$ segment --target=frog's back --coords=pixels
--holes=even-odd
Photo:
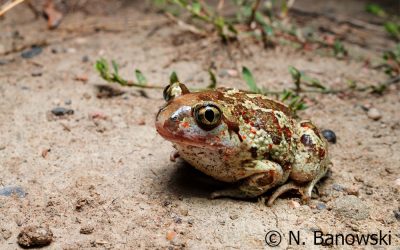
[[[218,88],[216,91],[219,98],[226,104],[235,106],[238,105],[243,105],[243,108],[250,110],[260,110],[265,111],[270,110],[275,111],[279,111],[283,112],[286,116],[291,116],[292,114],[291,110],[287,106],[280,102],[269,98],[261,94],[257,94],[253,93],[230,88]]]

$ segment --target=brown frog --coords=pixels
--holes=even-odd
[[[191,93],[184,84],[175,83],[165,87],[164,96],[167,102],[158,112],[156,120],[156,128],[160,135],[173,143],[180,157],[202,172],[218,180],[226,182],[239,182],[238,187],[213,192],[211,198],[232,197],[236,198],[257,197],[272,188],[277,188],[269,199],[268,205],[272,205],[277,197],[288,190],[297,189],[301,194],[304,200],[309,200],[314,186],[326,173],[331,163],[328,154],[327,142],[313,123],[308,120],[296,122],[291,111],[286,105],[262,95],[226,88]]]

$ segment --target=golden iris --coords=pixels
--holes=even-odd
[[[221,113],[222,113],[220,109],[217,105],[210,103],[205,103],[203,104],[197,105],[194,109],[194,115],[196,122],[199,126],[200,127],[205,130],[210,130],[216,127],[220,124],[221,118]]]

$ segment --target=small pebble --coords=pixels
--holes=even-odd
[[[71,53],[72,54],[77,52],[78,51],[74,48],[67,48],[66,51],[67,53]]]
[[[356,187],[348,187],[350,188],[345,188],[346,193],[350,195],[353,195],[358,196],[359,194],[359,189]]]
[[[377,121],[377,120],[381,119],[382,116],[379,110],[375,108],[372,108],[368,110],[367,115],[370,119]]]
[[[336,137],[335,133],[332,130],[326,129],[322,131],[322,134],[328,142],[330,142],[334,144],[336,143]]]
[[[41,247],[49,245],[52,242],[53,238],[53,234],[49,227],[39,226],[27,226],[22,229],[17,238],[17,241],[20,246],[25,248],[30,247]]]
[[[326,209],[326,205],[323,203],[318,203],[316,206],[316,207],[318,210],[322,210]]]
[[[42,158],[46,159],[44,158],[46,158],[48,154],[51,150],[50,148],[46,148],[42,150],[41,154]]]
[[[166,238],[167,240],[171,241],[176,237],[177,233],[174,231],[169,231],[168,233],[167,231]]]
[[[182,216],[188,216],[189,212],[188,209],[184,208],[182,208],[180,212]]]
[[[65,100],[64,103],[66,105],[71,105],[72,103],[72,101],[68,99],[69,100]]]
[[[72,109],[68,109],[61,107],[57,107],[53,109],[52,108],[51,113],[55,115],[55,116],[59,116],[70,115],[74,114],[74,111]]]
[[[292,208],[299,208],[300,207],[300,203],[296,202],[298,201],[290,200],[288,203],[288,205]]]
[[[366,103],[366,104],[361,105],[361,107],[364,111],[368,111],[371,107],[372,109],[372,105],[370,103]]]
[[[26,196],[26,192],[20,187],[16,186],[7,186],[9,187],[4,187],[0,189],[0,196],[5,196],[9,197],[10,196],[15,195],[20,198],[24,198]]]
[[[0,233],[3,237],[6,241],[7,240],[12,236],[12,232],[6,229],[2,228],[0,231]]]
[[[182,223],[182,219],[180,217],[176,216],[173,218],[173,219],[175,223],[180,224]]]
[[[230,214],[230,219],[235,220],[239,218],[240,217],[236,214],[232,214],[231,216]]]
[[[373,191],[369,189],[367,190],[366,191],[367,196],[368,195],[372,195],[373,193]]]
[[[38,46],[32,46],[31,49],[23,51],[21,54],[21,56],[22,58],[29,59],[34,57],[38,55],[42,52],[42,48]]]
[[[85,62],[84,63],[89,61],[89,57],[86,55],[84,56],[83,56],[81,60],[83,61],[81,62]]]
[[[83,226],[82,228],[81,226],[80,233],[83,234],[90,234],[94,231],[94,227],[92,226]]]
[[[340,185],[338,184],[334,184],[332,185],[332,189],[333,189],[337,191],[343,191],[344,188]]]
[[[364,182],[364,179],[360,176],[354,176],[354,179],[358,182]]]
[[[10,61],[9,60],[1,59],[0,60],[0,66],[8,64]]]
[[[36,77],[42,76],[43,72],[40,70],[34,70],[31,74],[31,76]]]
[[[74,80],[84,82],[84,83],[88,81],[88,76],[86,75],[79,75],[75,76]]]
[[[54,54],[62,53],[65,52],[65,49],[61,47],[53,47],[52,49],[51,47],[51,52]]]
[[[351,195],[347,195],[347,196],[340,197],[335,200],[332,206],[332,210],[338,214],[339,215],[349,218],[357,220],[361,220],[365,219],[369,217],[369,209],[368,207],[362,200],[355,196]]]
[[[393,211],[394,213],[395,218],[399,221],[400,221],[400,208],[399,210],[395,210]]]

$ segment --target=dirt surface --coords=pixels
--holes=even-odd
[[[251,69],[260,85],[273,89],[280,89],[291,86],[287,67],[292,65],[319,79],[329,87],[344,87],[349,79],[364,84],[381,82],[387,79],[384,73],[366,67],[363,59],[341,60],[311,52],[302,52],[289,47],[280,46],[267,50],[252,42],[243,44],[243,53],[233,48],[230,57],[226,48],[215,39],[200,39],[183,31],[163,15],[145,12],[134,2],[129,4],[115,3],[91,13],[79,11],[68,14],[57,29],[48,31],[45,20],[37,19],[25,5],[20,5],[8,13],[0,22],[0,141],[0,189],[14,187],[19,189],[14,196],[0,195],[0,249],[18,249],[17,237],[23,227],[34,225],[48,225],[53,233],[52,249],[102,248],[129,249],[145,248],[234,249],[267,249],[264,239],[268,231],[277,229],[283,236],[281,248],[298,248],[288,245],[289,230],[299,230],[306,244],[303,248],[313,248],[313,231],[320,230],[326,233],[391,233],[391,249],[400,249],[400,143],[399,139],[400,121],[400,93],[398,85],[392,85],[382,97],[361,93],[353,95],[309,95],[308,102],[310,108],[298,114],[303,118],[311,118],[319,127],[332,129],[337,134],[337,143],[329,146],[333,164],[331,175],[318,185],[319,194],[307,205],[301,205],[298,194],[289,194],[278,199],[273,207],[267,207],[263,198],[256,201],[243,201],[227,199],[209,200],[208,193],[224,186],[196,171],[182,161],[169,162],[172,145],[157,134],[154,126],[155,114],[164,102],[160,90],[146,90],[145,96],[141,91],[113,86],[118,90],[110,97],[98,98],[99,86],[107,84],[96,73],[93,66],[96,59],[102,57],[116,60],[122,64],[121,75],[133,77],[133,68],[139,68],[152,82],[167,83],[169,75],[175,69],[183,82],[196,87],[208,85],[207,69],[212,62],[217,66],[219,85],[247,88],[241,79],[225,72],[246,66]],[[369,35],[374,42],[370,45],[368,37],[361,37],[355,32],[348,44],[357,55],[374,60],[380,56],[382,47],[395,45],[383,34],[376,37],[372,31],[361,33]],[[34,44],[40,45],[44,48],[40,54],[30,59],[21,58],[20,51]],[[341,14],[348,19],[364,10],[364,1],[352,1],[351,7]],[[369,118],[362,106],[374,106],[382,116],[377,122]],[[53,116],[49,111],[58,106],[73,109],[74,113],[59,117]],[[301,1],[296,2],[297,8],[305,8]],[[313,11],[324,9],[314,5]],[[356,44],[365,42],[363,49]]]

